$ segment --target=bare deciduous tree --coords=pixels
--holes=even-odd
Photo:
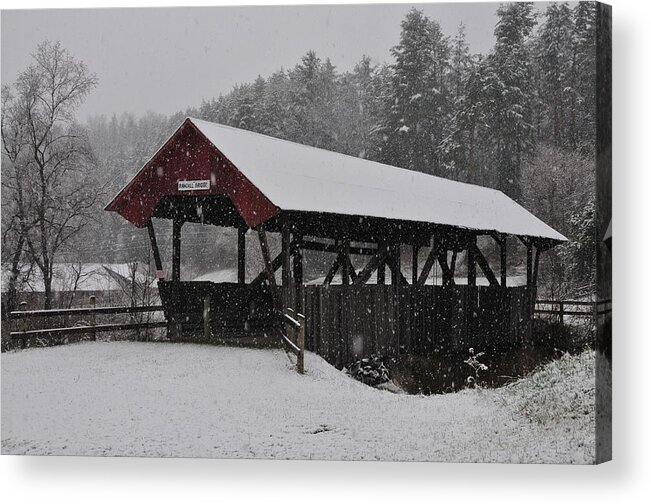
[[[19,264],[21,255],[26,254],[42,273],[45,293],[44,307],[50,309],[52,302],[52,283],[55,261],[92,219],[96,203],[101,192],[98,187],[95,170],[96,163],[83,128],[75,122],[74,114],[77,108],[97,84],[97,77],[88,71],[84,63],[75,59],[58,43],[46,42],[40,44],[33,55],[33,63],[19,75],[13,90],[3,89],[2,98],[4,112],[2,127],[3,159],[10,167],[3,176],[3,188],[11,203],[17,225],[17,231],[13,248],[15,261]]]

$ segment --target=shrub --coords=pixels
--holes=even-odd
[[[384,364],[383,360],[377,356],[372,356],[369,358],[364,358],[356,361],[346,367],[346,373],[359,381],[368,385],[375,386],[388,382],[390,378],[389,370]]]

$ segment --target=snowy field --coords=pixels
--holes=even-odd
[[[592,352],[554,362],[538,373],[504,389],[467,391],[435,396],[412,396],[373,389],[347,377],[311,353],[306,356],[307,375],[297,375],[284,351],[246,349],[187,344],[116,342],[98,342],[4,353],[2,357],[2,454],[273,458],[418,461],[592,463],[594,450],[594,356]]]

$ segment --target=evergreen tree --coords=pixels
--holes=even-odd
[[[449,40],[442,34],[439,24],[428,19],[420,10],[412,9],[401,24],[402,30],[399,44],[391,50],[396,61],[393,67],[392,94],[387,123],[387,140],[383,153],[383,161],[414,170],[440,175],[440,165],[437,147],[443,138],[444,125],[449,108],[449,94],[447,89],[446,76],[449,70]]]
[[[501,4],[497,12],[499,19],[495,31],[496,44],[494,50],[482,63],[469,84],[471,100],[467,104],[468,116],[474,121],[481,121],[482,145],[486,155],[486,167],[490,166],[492,171],[482,181],[486,184],[500,189],[517,201],[521,200],[520,175],[524,160],[533,150],[533,112],[534,92],[532,82],[531,52],[528,42],[535,23],[535,15],[532,3]]]
[[[466,37],[465,26],[461,22],[451,45],[451,64],[449,78],[449,87],[451,95],[451,111],[447,120],[445,134],[438,148],[442,166],[442,174],[446,177],[466,181],[475,177],[471,174],[474,163],[472,158],[474,151],[475,121],[470,121],[470,111],[466,109],[466,102],[469,77],[475,69],[476,61],[470,53]]]
[[[279,138],[289,138],[289,132],[298,130],[292,112],[292,97],[289,86],[289,79],[285,71],[282,69],[270,76],[267,81],[266,91],[263,104],[263,111],[266,125],[264,133]]]
[[[387,97],[390,91],[388,73],[386,67],[373,66],[369,57],[364,56],[355,66],[352,72],[347,72],[338,79],[337,93],[333,105],[335,111],[334,115],[337,137],[338,151],[355,156],[366,158],[377,156],[382,128],[381,124]]]
[[[573,121],[576,140],[576,147],[586,154],[594,152],[596,124],[596,91],[595,87],[596,71],[596,2],[579,2],[573,10],[575,63],[576,84],[574,89],[576,94]]]
[[[573,145],[575,143],[574,132],[575,121],[574,115],[576,81],[573,42],[573,30],[572,13],[567,3],[552,3],[546,8],[545,19],[535,44],[536,60],[538,75],[539,97],[545,105],[540,119],[541,123],[541,136],[548,138],[552,144],[558,147]]]
[[[336,84],[336,71],[329,59],[323,64],[314,51],[309,51],[289,74],[291,91],[293,96],[292,105],[293,123],[295,127],[289,132],[288,137],[297,142],[331,150],[335,144],[335,138],[331,126],[332,122],[332,101]]]
[[[462,99],[464,94],[464,82],[467,78],[467,74],[472,64],[472,58],[469,51],[469,47],[466,38],[466,29],[464,24],[460,23],[455,36],[452,41],[451,48],[451,55],[450,88],[454,101]]]

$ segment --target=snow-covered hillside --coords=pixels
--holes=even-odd
[[[594,451],[594,412],[579,410],[576,415],[554,414],[531,416],[535,394],[552,397],[572,390],[584,398],[580,408],[594,400],[593,353],[571,358],[561,367],[543,369],[551,377],[572,369],[565,378],[542,381],[533,376],[516,385],[498,390],[471,390],[440,396],[413,396],[377,390],[354,381],[311,353],[306,356],[307,375],[298,375],[286,354],[279,350],[259,350],[185,344],[117,342],[100,342],[2,353],[2,453],[11,454],[102,455],[287,458],[312,459],[591,463]]]

